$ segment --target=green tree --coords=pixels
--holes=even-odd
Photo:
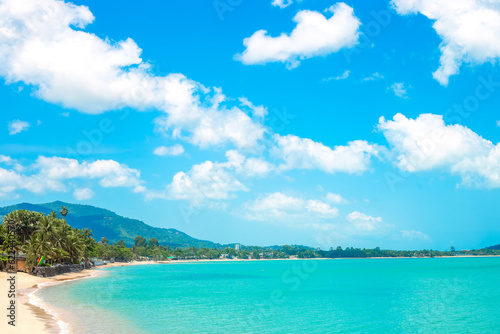
[[[158,239],[154,238],[151,238],[148,243],[149,246],[153,248],[158,247],[159,245]]]
[[[116,243],[113,245],[119,247],[123,248],[126,248],[126,245],[123,239],[121,239]]]
[[[104,237],[102,237],[100,242],[102,242],[100,243],[104,246],[107,246],[109,242],[109,240]]]
[[[3,223],[6,229],[15,230],[17,235],[18,235],[23,243],[28,239],[30,235],[34,233],[36,229],[38,224],[44,215],[42,213],[25,210],[17,210],[11,212],[4,216]]]
[[[64,206],[62,206],[60,213],[61,213],[62,217],[66,217],[68,213],[68,208]]]
[[[141,236],[137,236],[134,240],[135,244],[135,246],[140,247],[146,247],[146,240],[145,238]]]

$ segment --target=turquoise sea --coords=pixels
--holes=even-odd
[[[227,262],[166,264],[120,267],[104,269],[105,275],[96,278],[80,280],[42,289],[38,293],[47,303],[55,307],[63,320],[70,322],[75,333],[392,333],[500,333],[500,258],[431,258],[426,259],[365,259]]]

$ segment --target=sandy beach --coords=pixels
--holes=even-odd
[[[66,281],[80,279],[98,275],[101,271],[100,269],[123,266],[156,264],[154,262],[133,262],[129,263],[114,263],[94,269],[87,270],[77,273],[69,273],[47,278],[38,277],[19,272],[16,275],[16,316],[15,327],[8,324],[7,311],[2,312],[2,320],[0,324],[0,333],[27,333],[31,334],[38,333],[59,333],[64,332],[54,315],[50,314],[45,310],[37,305],[37,298],[33,298],[32,294],[45,285],[53,285],[62,283]],[[6,280],[11,276],[5,272],[0,272],[0,305],[4,311],[9,305],[9,300],[7,292],[9,289],[9,282]]]

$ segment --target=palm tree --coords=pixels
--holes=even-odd
[[[67,217],[66,216],[68,213],[68,208],[64,206],[62,206],[61,211],[62,212],[60,212],[63,217]]]
[[[11,212],[4,216],[3,223],[7,229],[14,231],[21,237],[23,243],[27,240],[30,235],[33,234],[36,229],[38,223],[44,215],[42,213],[25,210],[17,210]]]
[[[105,246],[108,244],[109,240],[104,237],[102,237],[101,239],[101,243],[104,247]]]
[[[37,227],[37,228],[36,232],[41,234],[45,236],[49,241],[56,239],[56,233],[57,235],[56,228],[57,230],[56,220],[53,215],[49,216],[44,216],[40,221]]]
[[[21,249],[28,254],[27,264],[38,268],[37,260],[42,256],[46,258],[48,263],[62,262],[65,261],[73,263],[79,262],[83,259],[88,260],[95,251],[96,242],[92,237],[92,231],[86,228],[81,230],[72,228],[67,223],[65,219],[59,219],[55,210],[49,215],[45,215],[41,213],[24,210],[17,210],[5,215],[3,223],[0,227],[0,250],[5,248],[15,243],[16,252]],[[62,207],[61,214],[63,217],[67,215],[68,211],[66,207]],[[103,243],[107,245],[107,239],[103,238]],[[10,231],[16,231],[16,233],[7,233]]]
[[[74,230],[70,230],[65,236],[65,249],[67,252],[72,263],[75,263],[77,260],[80,261],[84,254],[85,245],[79,233]]]
[[[35,233],[25,245],[25,250],[28,255],[27,261],[30,266],[36,265],[35,272],[38,268],[38,264],[37,260],[42,256],[49,258],[51,258],[54,253],[54,249],[49,241],[47,236],[42,233]]]

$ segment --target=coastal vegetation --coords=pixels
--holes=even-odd
[[[23,252],[26,256],[26,264],[30,267],[37,267],[39,264],[39,259],[43,256],[46,264],[65,263],[79,263],[89,258],[94,255],[93,250],[95,242],[89,229],[75,229],[68,225],[64,218],[68,212],[67,207],[62,207],[60,218],[55,211],[47,215],[39,212],[24,210],[18,210],[11,212],[4,216],[0,231],[0,243],[2,253],[7,253],[13,249],[17,253]]]
[[[190,260],[227,258],[232,259],[275,259],[298,258],[359,258],[382,257],[428,257],[470,255],[500,255],[500,250],[493,247],[478,250],[456,251],[453,246],[449,251],[426,250],[404,251],[398,250],[383,250],[378,247],[371,249],[333,247],[328,250],[314,249],[309,247],[292,245],[265,247],[248,246],[232,247],[172,247],[168,245],[162,245],[157,238],[146,238],[140,235],[135,237],[133,246],[129,247],[123,239],[113,243],[104,237],[96,241],[91,230],[87,228],[79,229],[71,227],[66,221],[66,217],[70,212],[67,207],[63,206],[60,211],[60,215],[54,211],[49,214],[26,210],[16,210],[6,214],[0,227],[0,262],[4,263],[8,260],[7,254],[12,247],[16,253],[26,253],[26,264],[33,272],[43,262],[43,265],[70,264],[78,264],[90,261],[95,258],[104,260],[125,261],[136,260],[143,261]]]

